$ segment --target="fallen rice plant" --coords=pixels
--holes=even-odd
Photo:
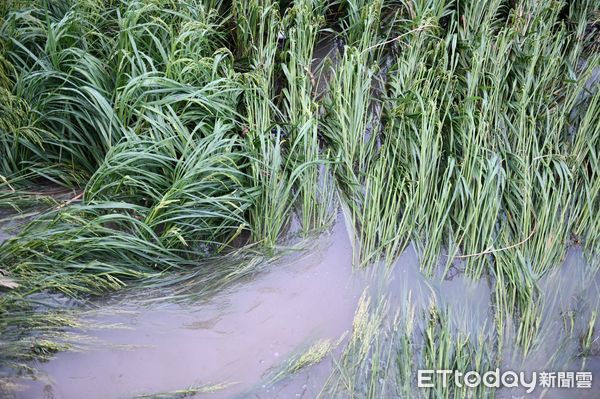
[[[59,313],[45,313],[51,322],[43,329],[36,303],[37,295],[61,295],[82,300],[131,286],[181,282],[207,268],[211,287],[220,287],[237,274],[228,267],[221,273],[209,269],[208,259],[230,256],[237,247],[251,246],[257,258],[276,255],[284,239],[331,226],[339,205],[347,219],[357,267],[385,264],[392,269],[410,241],[416,246],[423,275],[444,279],[457,270],[473,280],[490,282],[493,307],[490,325],[471,335],[453,321],[458,317],[438,303],[418,311],[407,297],[397,309],[382,295],[361,300],[353,328],[334,372],[322,391],[322,397],[411,397],[411,383],[416,367],[488,369],[502,363],[508,343],[514,342],[523,358],[534,355],[548,323],[544,315],[549,306],[541,283],[555,272],[572,245],[584,248],[590,265],[596,265],[600,240],[600,77],[598,1],[351,0],[243,1],[32,0],[2,2],[0,15],[0,221],[33,220],[14,237],[0,244],[0,342],[0,370],[63,349],[58,332],[73,321]],[[294,362],[276,380],[322,359],[331,347],[322,342]],[[580,353],[589,356],[597,336],[597,309],[587,313]],[[494,397],[493,391],[433,390],[426,397]],[[332,44],[329,57],[315,70],[315,55],[323,42]],[[246,260],[239,265],[241,275],[251,274],[256,261]],[[573,314],[564,317],[567,332],[580,325]],[[44,340],[28,341],[27,332],[33,327]],[[591,281],[598,269],[589,265]]]

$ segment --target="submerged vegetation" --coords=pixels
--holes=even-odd
[[[386,308],[386,298],[362,299],[353,330],[335,372],[322,392],[326,397],[411,397],[417,344],[420,365],[465,369],[496,365],[510,339],[527,358],[544,327],[540,282],[561,264],[570,245],[581,245],[590,260],[590,280],[594,280],[600,243],[600,92],[597,88],[600,64],[600,5],[599,1],[475,0],[311,0],[283,1],[155,0],[8,0],[0,4],[0,220],[32,220],[14,237],[0,244],[0,361],[3,366],[27,370],[26,361],[47,357],[64,346],[60,331],[74,320],[40,302],[40,295],[57,295],[80,300],[135,284],[174,279],[183,271],[214,281],[231,279],[235,271],[208,267],[215,258],[238,256],[246,249],[271,257],[286,238],[300,237],[328,228],[341,208],[353,243],[355,266],[393,265],[411,241],[415,243],[424,275],[444,279],[455,273],[490,281],[493,306],[492,327],[474,337],[462,332],[443,308],[434,306],[425,312],[421,344],[413,343],[416,314],[408,306],[395,313]],[[288,365],[294,371],[323,358],[334,345],[325,342]],[[582,354],[591,353],[597,309],[586,315]],[[389,363],[396,382],[381,389],[374,356]],[[428,392],[429,397],[493,397],[494,392]],[[240,269],[253,262],[251,256],[241,256]],[[42,187],[60,187],[61,199]]]

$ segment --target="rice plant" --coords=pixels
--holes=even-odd
[[[488,369],[507,362],[511,344],[519,362],[539,353],[544,331],[553,325],[546,314],[555,302],[544,290],[544,281],[554,276],[572,246],[581,246],[593,265],[600,240],[599,1],[409,0],[184,1],[12,0],[0,4],[0,223],[11,222],[22,230],[0,245],[0,340],[4,341],[0,364],[27,368],[27,362],[63,349],[59,327],[69,327],[74,320],[59,312],[36,312],[39,295],[60,295],[82,301],[128,287],[169,286],[205,295],[257,270],[293,239],[330,227],[341,207],[353,246],[354,265],[389,277],[409,243],[417,250],[421,273],[435,283],[456,276],[489,284],[492,310],[489,325],[471,328],[455,320],[471,321],[467,312],[457,314],[438,299],[419,309],[409,295],[396,304],[384,292],[366,293],[360,301],[352,330],[321,393],[323,397],[409,397],[415,367]],[[584,313],[587,318],[580,344],[582,353],[592,353],[597,311],[569,309],[562,314],[568,343],[572,344]],[[272,383],[323,360],[335,345],[322,340],[307,353],[289,361]],[[425,391],[425,397],[494,397],[494,392],[453,389]],[[34,344],[27,330],[39,328],[40,339]],[[47,315],[50,326],[45,331],[39,324]],[[598,270],[589,266],[590,281]]]
[[[334,189],[331,180],[329,153],[323,147],[323,143],[319,136],[320,114],[320,104],[317,100],[317,72],[313,68],[313,52],[317,44],[320,29],[324,22],[320,14],[324,5],[308,1],[297,4],[287,12],[283,22],[286,37],[285,39],[289,46],[284,56],[287,62],[282,63],[282,71],[287,83],[282,90],[284,101],[284,120],[287,124],[287,139],[290,143],[287,155],[292,169],[303,168],[295,188],[298,198],[300,217],[304,233],[326,226],[331,223],[333,214]]]

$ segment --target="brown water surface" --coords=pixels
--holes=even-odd
[[[336,340],[351,327],[355,307],[363,286],[352,272],[350,244],[341,223],[330,235],[321,236],[312,252],[296,259],[290,264],[274,265],[272,270],[244,283],[236,284],[208,301],[192,304],[180,304],[158,301],[149,306],[132,304],[126,297],[118,304],[94,312],[86,318],[94,325],[118,325],[120,328],[94,329],[86,332],[97,341],[92,350],[60,352],[53,361],[39,366],[48,378],[31,383],[16,397],[22,399],[54,398],[59,399],[75,399],[126,398],[142,394],[170,391],[209,384],[235,384],[216,395],[228,397],[253,387],[269,369],[278,366],[291,354],[319,339]]]

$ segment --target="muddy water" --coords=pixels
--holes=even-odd
[[[93,342],[86,350],[59,353],[50,363],[38,365],[44,377],[27,385],[15,396],[20,399],[47,398],[126,398],[216,384],[233,384],[212,394],[201,394],[196,397],[227,398],[317,398],[332,369],[332,357],[277,384],[264,383],[265,376],[282,365],[290,356],[320,339],[336,340],[350,329],[359,296],[366,286],[373,297],[388,295],[391,302],[401,306],[409,291],[414,308],[426,310],[433,302],[442,308],[448,307],[453,327],[473,334],[494,329],[493,288],[488,280],[471,281],[460,274],[449,280],[428,279],[419,272],[418,255],[410,245],[392,269],[385,271],[374,266],[365,272],[353,272],[351,265],[352,251],[341,217],[331,234],[321,235],[307,253],[285,258],[269,266],[268,271],[230,287],[216,296],[196,302],[176,302],[166,299],[141,302],[139,293],[121,298],[115,302],[88,313],[81,321],[88,326],[111,326],[116,328],[89,327],[85,332]],[[573,370],[591,370],[596,378],[600,375],[599,343],[584,364],[578,356],[579,336],[564,340],[564,315],[574,312],[580,324],[574,329],[581,332],[591,310],[599,308],[600,286],[597,270],[587,266],[580,249],[570,249],[563,265],[543,277],[539,283],[543,302],[540,343],[524,363],[507,360],[502,367],[514,370]],[[599,383],[594,383],[594,390],[569,392],[570,398],[600,398]],[[531,397],[561,398],[564,392],[550,391]],[[520,397],[523,392],[499,391],[498,398]],[[339,357],[341,346],[332,356]],[[595,332],[600,331],[600,317]]]
[[[39,366],[47,378],[32,383],[16,397],[23,399],[58,398],[125,398],[137,395],[177,390],[208,384],[235,384],[213,397],[228,397],[253,387],[269,369],[280,364],[293,352],[318,339],[338,339],[350,326],[362,285],[352,271],[350,245],[342,224],[338,224],[331,235],[323,237],[312,253],[286,265],[275,265],[271,271],[252,280],[235,286],[206,302],[194,304],[155,303],[141,307],[123,297],[122,305],[114,305],[91,314],[88,322],[95,325],[116,324],[121,328],[86,331],[97,342],[92,350],[60,353],[55,359]]]
[[[528,396],[522,392],[510,390],[500,390],[499,399],[506,399],[523,396],[536,398],[553,399],[571,398],[576,399],[596,399],[600,397],[600,318],[596,318],[590,353],[585,357],[580,356],[582,339],[588,330],[591,313],[600,311],[600,275],[597,264],[590,264],[583,254],[580,248],[570,248],[563,264],[542,277],[539,283],[541,302],[545,306],[541,310],[539,333],[534,350],[524,361],[508,360],[505,369],[520,370],[527,372],[554,372],[561,371],[572,372],[587,371],[593,374],[593,383],[591,389],[543,389],[538,387]],[[566,333],[572,329],[573,333]]]

